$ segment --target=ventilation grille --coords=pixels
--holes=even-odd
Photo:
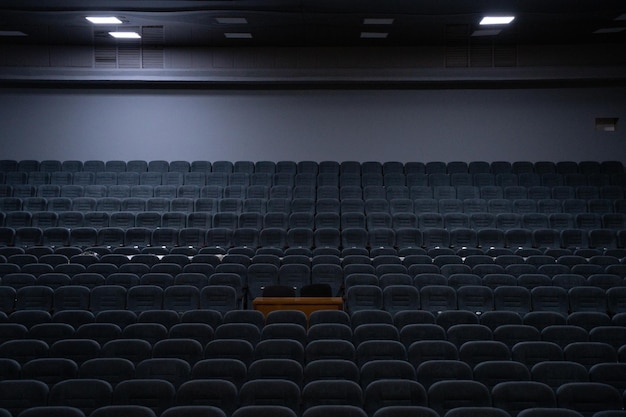
[[[163,51],[163,26],[144,26],[142,29],[142,68],[157,69],[163,68],[164,64]]]
[[[469,25],[446,25],[446,41],[445,64],[446,68],[464,68],[469,66]]]
[[[471,36],[471,27],[468,25],[446,25],[445,68],[471,68],[512,67],[517,66],[517,45],[508,45],[494,44],[495,38],[477,38]]]
[[[115,44],[110,41],[110,35],[105,31],[96,31],[94,34],[94,66],[97,68],[117,68],[117,48]]]
[[[124,27],[124,30],[141,32],[142,39],[138,40],[131,39],[119,40],[114,40],[106,30],[94,31],[94,68],[118,69],[163,68],[164,64],[163,53],[163,26],[148,26],[144,27]]]

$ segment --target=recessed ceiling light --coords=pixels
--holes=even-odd
[[[361,32],[360,36],[361,38],[370,39],[383,39],[387,38],[388,34],[389,33],[379,32]]]
[[[89,16],[85,19],[94,24],[121,24],[122,22],[121,20],[116,17],[112,16]]]
[[[216,19],[217,23],[222,24],[247,24],[248,22],[246,18],[242,17],[217,17]]]
[[[617,33],[621,32],[625,30],[626,30],[626,27],[614,27],[612,28],[605,28],[599,29],[593,32],[595,34],[600,34]]]
[[[473,32],[471,36],[475,37],[488,36],[495,36],[499,34],[502,30],[500,29],[488,29],[484,30],[477,30]]]
[[[19,31],[5,30],[0,30],[0,36],[5,37],[18,37],[27,36],[27,34],[23,32]]]
[[[363,19],[363,24],[366,25],[390,25],[394,23],[394,19],[392,18],[367,18]]]
[[[113,37],[117,39],[139,39],[142,37],[136,32],[109,32],[109,34]]]
[[[486,16],[481,20],[480,25],[502,25],[511,23],[515,18],[514,16]]]
[[[224,36],[229,39],[251,39],[253,38],[252,34],[247,32],[242,32],[232,33],[226,32],[228,33],[224,33]]]

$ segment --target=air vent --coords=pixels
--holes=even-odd
[[[141,39],[130,39],[116,40],[111,37],[108,30],[111,29],[94,31],[94,64],[95,68],[113,68],[126,69],[149,68],[164,68],[163,47],[163,26],[146,26],[141,28],[135,27],[125,27],[125,29],[135,31],[141,34]]]
[[[494,67],[517,67],[517,45],[494,45]]]
[[[470,67],[493,67],[492,45],[472,45],[470,49]]]
[[[446,44],[445,59],[445,66],[448,68],[464,68],[469,66],[469,25],[447,25],[445,31]]]
[[[117,68],[117,48],[107,31],[94,31],[94,41],[95,45],[94,50],[94,64],[95,68]]]
[[[118,67],[121,69],[136,68],[140,68],[141,58],[140,52],[141,50],[139,42],[127,42],[126,44],[118,46]]]
[[[148,69],[160,69],[164,67],[163,47],[164,33],[163,26],[144,26],[142,29],[142,67]]]
[[[502,67],[513,67],[517,66],[517,45],[502,45],[494,44],[495,40],[487,36],[471,36],[471,29],[469,25],[446,25],[446,42],[445,65],[448,68],[465,68],[470,67],[479,68]]]

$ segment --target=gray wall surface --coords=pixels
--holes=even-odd
[[[425,89],[403,90],[366,89],[358,90],[244,90],[138,89],[36,88],[0,89],[0,159],[157,160],[299,160],[460,161],[620,160],[626,163],[626,88],[597,88],[529,89]],[[595,127],[596,117],[619,117],[622,124],[616,132],[599,132]]]

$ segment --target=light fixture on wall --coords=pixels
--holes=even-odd
[[[515,18],[515,16],[486,16],[480,21],[480,25],[503,25],[510,24]]]
[[[116,31],[112,31],[108,34],[117,39],[139,39],[142,37],[136,32],[130,32]]]
[[[112,16],[87,16],[85,19],[94,24],[121,24],[123,23],[119,18]]]

